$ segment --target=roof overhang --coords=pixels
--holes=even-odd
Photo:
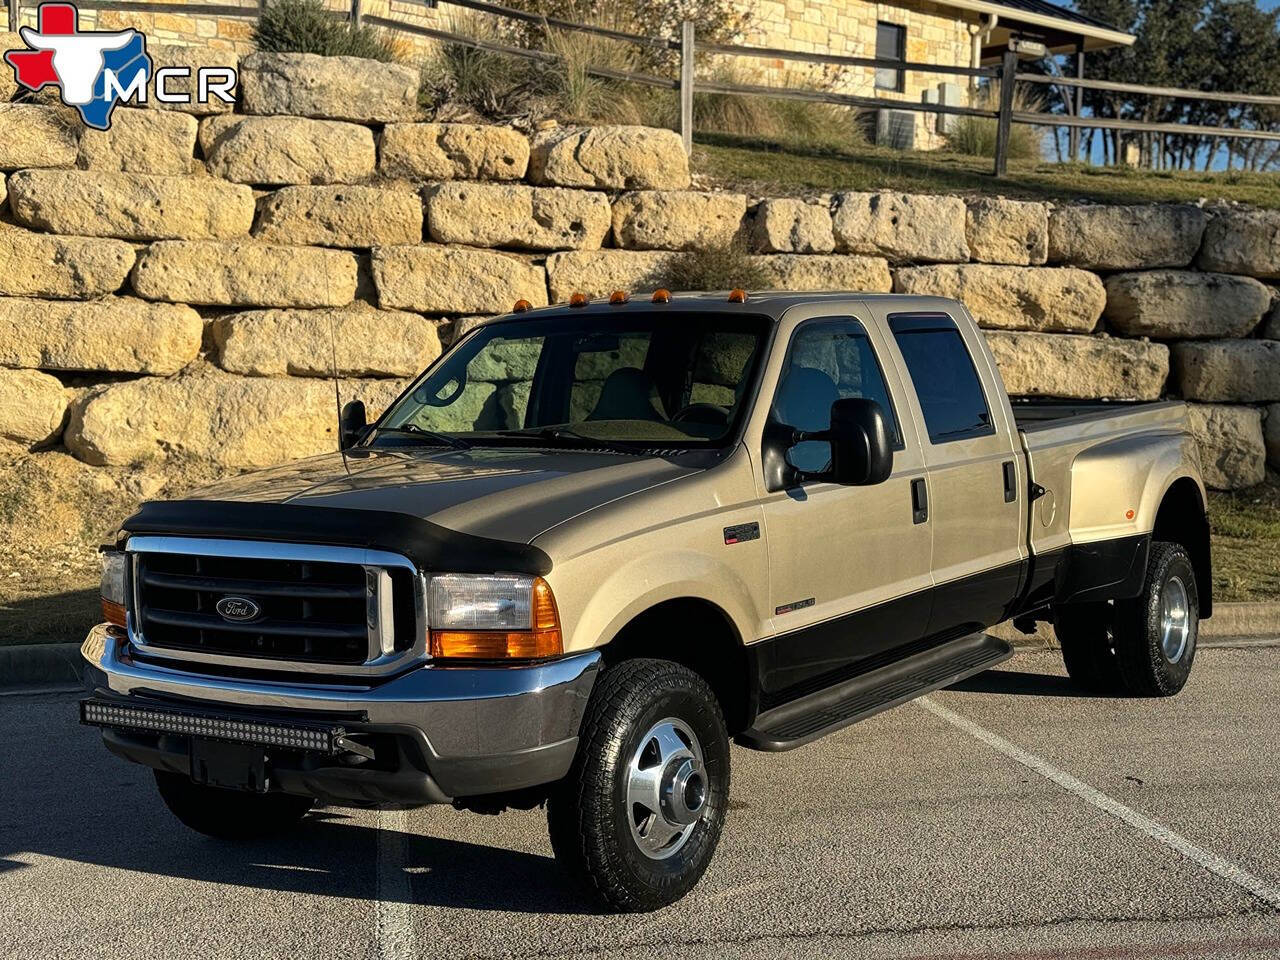
[[[1125,32],[1075,20],[1030,12],[990,0],[935,0],[941,6],[999,17],[1001,26],[1016,23],[1037,29],[1046,36],[1050,48],[1056,52],[1066,52],[1074,49],[1074,45],[1069,46],[1060,42],[1066,34],[1081,41],[1086,51],[1102,49],[1114,46],[1132,46],[1137,38]]]

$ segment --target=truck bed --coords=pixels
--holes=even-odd
[[[1186,431],[1186,406],[1179,401],[1088,403],[1016,399],[1011,403],[1032,482],[1046,491],[1031,504],[1030,547],[1037,555],[1063,548],[1071,543],[1125,536],[1138,531],[1146,471],[1134,468],[1141,462],[1180,444]],[[1082,511],[1078,505],[1092,505],[1087,516]],[[1075,484],[1086,484],[1088,489],[1072,490]],[[1077,463],[1087,457],[1087,471]]]

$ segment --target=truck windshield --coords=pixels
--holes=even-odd
[[[593,443],[621,447],[710,447],[729,443],[743,414],[745,398],[760,359],[770,322],[764,317],[717,313],[625,309],[612,316],[590,311],[529,320],[499,321],[483,326],[444,356],[379,422],[370,442],[377,446],[433,443],[572,446]]]

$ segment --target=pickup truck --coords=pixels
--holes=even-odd
[[[182,499],[146,502],[103,551],[103,622],[82,645],[92,692],[80,709],[113,754],[153,768],[163,802],[188,827],[225,839],[275,833],[302,820],[314,804],[414,806],[441,802],[480,812],[545,807],[552,848],[571,878],[606,909],[643,912],[674,902],[697,884],[714,853],[730,803],[730,742],[765,751],[788,750],[995,665],[1013,652],[985,629],[1008,619],[1024,629],[1052,620],[1071,679],[1093,692],[1149,697],[1177,694],[1193,666],[1199,619],[1211,615],[1209,536],[1198,456],[1179,402],[1082,406],[1009,399],[983,337],[962,303],[939,298],[849,293],[674,294],[664,291],[530,310],[527,303],[466,333],[371,425],[358,401],[342,408],[340,451],[224,481]]]

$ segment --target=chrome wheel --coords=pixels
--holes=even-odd
[[[641,851],[649,858],[659,860],[672,856],[687,842],[707,808],[708,781],[701,748],[691,729],[680,719],[666,718],[653,725],[643,737],[629,764],[626,797],[629,823],[633,837]]]
[[[1190,634],[1190,608],[1187,589],[1181,578],[1174,576],[1165,583],[1161,598],[1161,645],[1164,656],[1171,663],[1178,663],[1186,651]]]

